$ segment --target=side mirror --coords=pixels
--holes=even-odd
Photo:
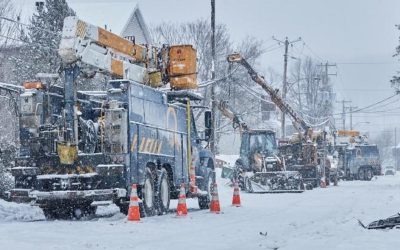
[[[205,139],[207,140],[211,137],[212,129],[212,118],[211,111],[207,111],[209,110],[205,111],[204,115],[205,135]]]

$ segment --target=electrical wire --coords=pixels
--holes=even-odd
[[[349,113],[357,113],[364,110],[368,109],[375,106],[376,105],[377,105],[391,99],[392,98],[398,95],[398,93],[395,93],[395,94],[383,99],[383,100],[378,101],[378,102],[368,105],[362,108],[357,109],[350,112],[346,112],[346,114]],[[336,113],[339,114],[344,114],[342,113]]]
[[[323,62],[325,60],[321,57],[310,48],[307,43],[303,40],[304,46],[306,48],[316,57],[321,61],[319,62]]]
[[[346,65],[384,65],[395,64],[399,64],[396,62],[340,62],[335,64]]]
[[[236,68],[227,74],[222,77],[218,79],[213,80],[209,80],[199,84],[198,87],[199,88],[204,88],[210,86],[210,85],[226,79],[229,77],[238,70],[239,66],[236,67]]]
[[[247,92],[261,101],[264,102],[269,103],[273,103],[269,101],[262,98],[256,94],[250,91],[250,89],[240,84],[237,84]],[[323,125],[327,123],[332,118],[330,117],[324,117],[327,119],[322,122],[318,124],[314,124],[309,121],[304,121],[311,127],[318,127]]]
[[[12,40],[28,44],[33,44],[39,46],[37,47],[45,48],[51,50],[57,51],[58,49],[56,48],[43,45],[42,45],[38,43],[33,42],[25,41],[24,40],[11,37],[3,35],[0,34],[0,38],[1,37]]]
[[[22,26],[39,30],[56,35],[61,36],[61,32],[56,32],[49,30],[38,27],[37,27],[23,23],[13,19],[7,17],[1,16],[0,15],[0,19],[1,19],[18,24]]]

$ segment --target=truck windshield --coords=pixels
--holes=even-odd
[[[254,134],[250,136],[250,152],[264,152],[277,154],[277,147],[274,135],[269,133],[265,134],[266,133],[260,134]]]

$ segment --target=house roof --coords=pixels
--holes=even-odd
[[[150,41],[149,30],[144,20],[138,4],[134,1],[84,0],[86,1],[76,0],[67,0],[67,2],[71,8],[75,11],[77,16],[81,19],[87,22],[104,28],[106,24],[108,30],[110,30],[114,33],[124,36],[129,36],[142,37],[143,41],[136,39],[139,43],[149,43]],[[35,3],[40,0],[15,0],[14,3],[16,10],[21,12],[21,20],[26,23],[29,22],[29,19],[36,10]]]

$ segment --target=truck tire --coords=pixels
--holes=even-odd
[[[365,180],[367,181],[371,181],[371,180],[373,177],[373,173],[371,168],[369,168],[365,170]]]
[[[357,179],[360,180],[365,180],[365,173],[364,169],[360,168],[358,172]]]
[[[77,206],[72,208],[72,216],[77,220],[79,220],[83,218],[84,217],[89,217],[94,216],[97,210],[97,208],[96,206],[92,206],[89,204],[83,204],[79,206]]]
[[[42,209],[46,219],[49,220],[62,219],[66,220],[71,219],[75,217],[74,210],[74,208],[69,206],[63,206],[57,207],[52,206],[48,207],[43,207]]]
[[[44,214],[44,215],[47,221],[48,220],[56,219],[58,218],[58,214],[57,213],[54,209],[48,208],[44,208],[42,209]]]
[[[207,193],[206,195],[202,195],[198,197],[198,202],[200,210],[201,209],[209,209],[209,207],[211,200],[211,195],[212,187],[214,180],[214,172],[212,171],[209,172],[205,185],[205,186]]]
[[[142,187],[141,192],[142,194],[143,208],[146,216],[154,216],[155,214],[155,207],[156,209],[155,202],[155,194],[154,179],[150,169],[146,167],[145,173],[145,177],[144,184]]]
[[[162,167],[161,171],[159,171],[157,180],[156,189],[155,204],[157,208],[157,214],[160,215],[165,214],[169,211],[170,201],[170,183],[168,177],[168,173],[166,169]]]

